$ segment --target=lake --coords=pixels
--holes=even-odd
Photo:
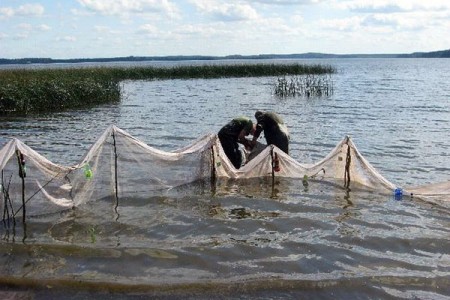
[[[413,298],[446,299],[450,296],[450,221],[448,208],[428,204],[417,199],[396,200],[392,197],[365,190],[348,192],[333,185],[318,181],[306,188],[298,181],[283,179],[277,182],[275,188],[263,180],[227,182],[213,194],[202,186],[194,184],[174,190],[164,196],[149,195],[146,201],[132,199],[115,213],[107,201],[96,201],[62,214],[30,218],[27,223],[27,238],[23,239],[20,224],[15,233],[2,229],[2,283],[11,282],[25,288],[32,286],[31,280],[38,280],[48,287],[33,290],[34,299],[62,296],[68,299],[84,299],[94,295],[100,299],[108,299],[112,291],[127,299],[136,299],[150,295],[163,299],[177,297],[201,299],[218,298],[321,298],[334,299]],[[362,154],[385,178],[401,187],[414,186],[450,180],[450,59],[329,59],[315,60],[274,61],[280,63],[330,64],[338,70],[333,76],[334,94],[323,98],[277,98],[273,93],[277,77],[122,82],[122,103],[89,109],[29,117],[0,119],[0,148],[12,137],[18,138],[53,162],[68,165],[76,164],[107,127],[114,124],[151,146],[167,151],[183,147],[204,134],[215,133],[232,118],[239,115],[253,116],[256,110],[276,110],[284,119],[291,134],[290,155],[301,163],[316,163],[324,157],[348,134]],[[176,62],[186,64],[209,62]]]

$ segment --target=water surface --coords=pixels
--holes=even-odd
[[[36,299],[61,296],[71,299],[97,298],[109,300],[107,290],[122,293],[124,298],[134,299],[150,295],[165,298],[180,296],[196,299],[223,298],[359,298],[363,299],[390,298],[449,299],[450,291],[450,222],[448,209],[407,197],[397,201],[392,195],[356,188],[348,193],[338,184],[312,181],[305,187],[298,180],[280,179],[273,183],[265,178],[242,181],[220,181],[213,187],[207,182],[200,182],[177,188],[161,195],[149,195],[144,199],[123,199],[116,213],[112,199],[101,199],[61,214],[29,218],[25,228],[19,221],[14,231],[2,227],[1,276],[27,287],[31,278],[46,283],[33,293]],[[108,125],[114,124],[154,147],[168,151],[183,147],[201,135],[217,131],[236,114],[252,117],[256,109],[277,111],[284,117],[291,134],[291,155],[301,163],[313,163],[323,158],[345,135],[350,135],[361,153],[389,180],[399,186],[427,184],[450,179],[450,104],[450,61],[443,59],[341,59],[320,61],[306,60],[302,62],[332,64],[339,72],[333,76],[335,91],[329,98],[309,99],[278,99],[273,94],[274,77],[256,78],[153,81],[127,81],[122,84],[123,99],[120,104],[34,117],[0,120],[0,146],[11,137],[17,137],[52,161],[63,164],[76,164]]]

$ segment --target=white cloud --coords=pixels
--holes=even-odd
[[[32,26],[31,24],[25,23],[20,23],[22,24],[18,24],[17,27],[18,29],[27,31],[31,31],[33,27]]]
[[[13,16],[14,14],[14,10],[10,7],[0,7],[0,20],[3,19],[5,19]]]
[[[14,36],[13,37],[14,40],[20,40],[27,39],[29,35],[28,32],[22,32],[24,33],[19,33]]]
[[[437,11],[445,9],[450,9],[450,2],[446,0],[433,0],[429,1],[417,0],[374,0],[370,1],[364,0],[350,0],[340,2],[336,5],[342,9],[348,10],[356,12],[371,13],[390,13],[407,12],[428,10],[431,11]]]
[[[45,24],[41,24],[36,27],[38,29],[36,30],[43,31],[47,31],[51,30],[51,27]]]
[[[322,19],[319,23],[323,29],[344,31],[369,30],[372,32],[390,32],[397,33],[401,31],[414,31],[425,30],[426,28],[444,26],[446,21],[450,16],[450,2],[447,1],[435,0],[425,2],[421,0],[374,0],[370,1],[358,0],[351,0],[337,3],[337,7],[343,10],[347,10],[350,14],[343,18],[339,19]]]
[[[23,16],[39,16],[43,14],[44,12],[44,8],[42,5],[38,4],[26,4],[19,6],[17,10],[14,12],[18,15]]]
[[[324,19],[319,21],[319,24],[322,29],[330,30],[347,31],[355,31],[359,29],[361,25],[363,18],[358,16],[353,17],[340,19]]]
[[[73,15],[78,17],[93,16],[95,15],[95,12],[91,11],[82,10],[74,8],[73,8],[69,10]]]
[[[99,33],[108,33],[110,30],[110,28],[106,26],[100,26],[96,25],[98,26],[94,26],[94,29]]]
[[[384,33],[398,31],[420,30],[426,28],[428,20],[427,18],[421,18],[418,16],[408,16],[393,14],[386,15],[384,14],[370,14],[372,15],[356,16],[348,18],[338,19],[321,20],[319,23],[322,29],[341,31],[353,31],[353,32],[362,30],[366,31]]]
[[[246,0],[247,2],[254,3],[257,5],[261,3],[263,4],[274,5],[304,5],[315,4],[326,1],[327,0]]]
[[[42,16],[45,10],[43,6],[39,4],[25,4],[18,7],[19,8],[5,7],[0,7],[0,20],[2,19],[6,19],[11,18],[15,16],[22,16],[29,17],[38,16]]]
[[[176,16],[178,13],[177,7],[173,4],[167,0],[78,0],[79,3],[85,8],[91,11],[106,15],[121,15],[133,13],[139,13],[143,14],[148,13],[163,13],[169,16]]]
[[[16,26],[17,29],[21,30],[23,34],[26,34],[32,32],[43,32],[47,31],[51,29],[50,26],[46,25],[47,24],[42,24],[35,26],[32,25],[28,23],[21,23]]]
[[[227,21],[237,21],[257,19],[259,17],[258,14],[254,8],[248,4],[235,3],[228,1],[199,0],[191,0],[191,2],[202,14],[209,15],[217,19]]]
[[[62,37],[58,37],[57,40],[58,41],[72,42],[76,42],[77,41],[76,37],[72,36],[64,36]]]
[[[158,28],[150,24],[145,24],[141,26],[140,26],[138,30],[138,33],[148,34],[151,35],[155,35],[159,32]]]
[[[193,37],[197,39],[207,39],[211,37],[217,36],[221,36],[225,37],[227,34],[226,28],[221,24],[217,26],[211,26],[204,24],[206,25],[193,25],[181,26],[175,29],[173,33],[179,37],[189,37],[187,38]]]

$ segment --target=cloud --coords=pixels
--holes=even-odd
[[[40,31],[47,31],[51,30],[51,27],[45,24],[41,24],[37,26],[36,29]]]
[[[13,9],[9,7],[0,7],[0,19],[5,19],[13,16],[14,14],[14,9]]]
[[[376,14],[367,16],[362,20],[361,25],[368,28],[386,27],[391,28],[397,30],[419,30],[425,28],[426,21],[422,19],[418,18],[412,18],[409,16],[405,16],[401,14],[395,14],[383,15]]]
[[[60,41],[71,42],[75,42],[77,41],[76,37],[72,36],[62,36],[64,37],[59,37],[55,40]]]
[[[426,2],[415,0],[373,0],[369,2],[361,0],[340,1],[336,7],[350,12],[350,16],[339,19],[323,19],[319,21],[321,28],[327,30],[350,31],[363,30],[367,32],[377,33],[385,33],[390,32],[396,34],[402,31],[418,31],[430,28],[446,27],[446,22],[450,15],[450,2],[446,1],[436,0]]]
[[[358,16],[354,16],[354,17],[338,19],[327,19],[321,20],[320,19],[319,24],[322,29],[330,30],[345,31],[354,31],[360,28],[361,24],[364,19],[363,18]]]
[[[91,11],[106,15],[119,15],[134,14],[161,13],[165,14],[169,16],[175,16],[178,14],[178,10],[176,6],[167,0],[78,0],[78,3],[83,7],[90,11]]]
[[[351,0],[347,1],[343,1],[337,4],[339,8],[346,10],[357,13],[396,13],[403,12],[426,11],[440,11],[446,9],[450,9],[450,3],[446,0],[435,0],[431,1],[415,0],[374,0],[370,1],[360,0]]]
[[[322,2],[324,2],[324,0],[247,0],[247,2],[254,3],[259,3],[271,5],[303,5],[316,4]]]
[[[73,15],[78,17],[93,16],[95,15],[95,12],[93,11],[89,11],[72,8],[70,11],[72,14]]]
[[[17,25],[16,28],[22,32],[23,36],[25,36],[32,32],[43,32],[47,31],[51,29],[51,27],[45,24],[41,24],[36,26],[34,26],[28,23],[21,23]]]
[[[95,26],[94,27],[95,31],[99,33],[106,33],[110,32],[110,28],[106,26],[101,26],[97,25]]]
[[[18,24],[17,27],[18,29],[27,31],[31,31],[33,27],[32,26],[31,24],[25,23],[20,23],[22,24]]]
[[[140,26],[138,30],[138,33],[146,34],[147,35],[157,35],[159,32],[158,28],[150,24],[145,24],[141,26]]]
[[[21,16],[28,17],[39,16],[43,15],[43,14],[45,10],[43,6],[39,4],[25,4],[18,7],[19,8],[5,7],[0,7],[0,19],[5,19],[10,18],[16,16]]]
[[[39,16],[43,14],[44,12],[44,8],[42,5],[38,4],[26,4],[19,6],[15,13],[20,16]]]
[[[319,23],[322,29],[340,31],[356,32],[362,30],[366,32],[378,33],[395,32],[416,30],[421,30],[427,28],[427,19],[417,15],[413,16],[405,16],[401,14],[391,14],[387,15],[379,14],[372,14],[364,16],[356,16],[349,18],[339,19],[321,20]]]
[[[227,27],[222,24],[222,26],[210,26],[206,24],[201,25],[193,25],[181,26],[177,28],[173,31],[174,35],[178,37],[185,37],[189,38],[192,37],[196,39],[208,39],[212,37],[219,36],[225,38],[227,35]]]
[[[23,40],[28,38],[29,37],[29,33],[27,32],[22,32],[24,33],[19,33],[13,36],[13,39],[16,40]]]
[[[203,14],[208,15],[216,19],[224,21],[236,21],[251,20],[256,19],[259,17],[257,12],[252,6],[248,4],[234,3],[229,3],[229,1],[225,1],[199,0],[191,0],[190,2],[195,6],[198,11]]]

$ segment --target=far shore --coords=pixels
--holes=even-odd
[[[113,62],[129,62],[162,61],[193,61],[236,60],[254,60],[277,59],[319,59],[342,58],[450,58],[450,49],[445,50],[426,52],[418,52],[398,54],[332,54],[313,52],[297,54],[270,54],[248,55],[207,56],[199,55],[157,56],[132,56],[122,57],[100,58],[81,58],[65,59],[43,58],[18,58],[14,59],[0,58],[0,65],[5,64],[41,64],[64,63],[90,63]]]

